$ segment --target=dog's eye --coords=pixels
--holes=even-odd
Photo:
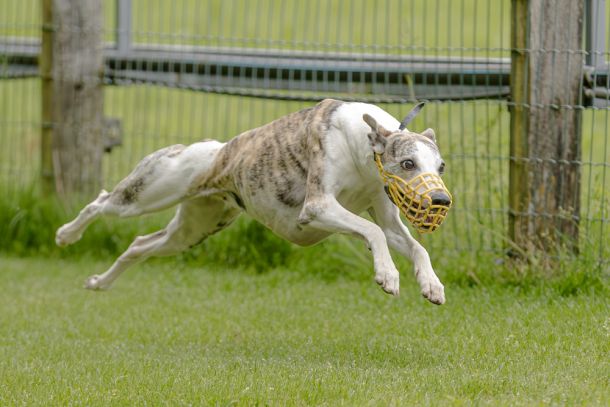
[[[439,173],[442,174],[445,172],[445,164],[444,162],[442,163],[441,164],[439,168]]]
[[[415,168],[415,164],[413,161],[413,160],[408,159],[401,162],[401,167],[406,170],[412,170]]]

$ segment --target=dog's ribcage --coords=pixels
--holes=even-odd
[[[304,241],[296,221],[308,191],[308,184],[313,185],[314,190],[308,192],[316,194],[316,187],[322,188],[322,170],[324,155],[321,138],[326,130],[322,119],[328,117],[342,102],[332,102],[294,113],[261,127],[247,131],[229,141],[218,153],[210,170],[201,176],[197,183],[196,188],[202,191],[209,190],[227,191],[227,199],[232,199],[253,217],[287,239],[305,244],[310,242]],[[315,236],[311,236],[304,239],[317,241],[328,234],[319,231]],[[319,112],[325,108],[326,112]]]

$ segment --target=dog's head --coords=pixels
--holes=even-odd
[[[436,142],[435,134],[432,129],[428,129],[421,133],[415,133],[404,129],[405,120],[399,129],[391,131],[380,125],[372,116],[365,114],[362,119],[372,128],[368,136],[379,169],[386,186],[386,191],[391,200],[398,206],[408,220],[421,232],[432,232],[441,224],[452,203],[452,198],[440,177],[444,171],[445,165]]]

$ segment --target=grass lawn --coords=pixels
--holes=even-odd
[[[466,404],[511,405],[609,405],[610,302],[607,290],[590,290],[563,297],[551,286],[446,286],[448,303],[438,308],[422,300],[412,276],[403,272],[400,298],[391,298],[374,285],[372,274],[349,271],[326,278],[278,268],[264,272],[202,268],[170,259],[145,263],[129,272],[108,292],[94,293],[80,288],[86,276],[103,271],[109,263],[84,259],[69,261],[59,259],[0,257],[0,405],[51,405],[190,405],[461,405]]]

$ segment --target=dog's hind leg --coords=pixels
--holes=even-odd
[[[211,235],[227,227],[238,215],[241,211],[225,203],[222,199],[214,197],[201,197],[185,201],[180,204],[175,215],[166,228],[148,235],[137,237],[129,247],[104,274],[89,277],[84,286],[89,289],[105,289],[129,267],[153,256],[166,256],[178,254],[198,244]]]
[[[212,162],[217,152],[224,144],[214,141],[207,141],[193,144],[187,147],[180,145],[176,145],[164,148],[153,153],[144,158],[128,176],[124,179],[110,192],[102,191],[98,197],[84,208],[75,219],[59,228],[56,234],[56,243],[60,246],[72,244],[79,240],[87,227],[101,215],[108,215],[122,217],[131,217],[162,210],[177,204],[186,198],[193,179],[205,172]]]
[[[84,207],[73,221],[67,223],[58,229],[55,240],[57,245],[62,247],[73,243],[81,239],[83,233],[88,226],[99,217],[102,212],[105,202],[109,199],[110,195],[107,191],[102,190],[96,199]]]

